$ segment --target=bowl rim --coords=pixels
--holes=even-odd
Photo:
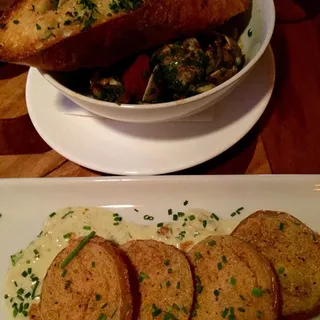
[[[147,104],[119,104],[95,99],[76,92],[68,88],[52,77],[49,72],[38,68],[41,75],[50,83],[60,91],[73,98],[76,98],[88,103],[97,105],[101,107],[107,107],[119,110],[119,108],[128,109],[143,110],[162,109],[175,107],[201,100],[207,97],[223,90],[238,80],[252,69],[265,52],[271,40],[275,26],[275,6],[273,0],[268,0],[268,4],[270,5],[271,15],[269,18],[270,22],[265,39],[261,47],[250,62],[235,75],[224,83],[212,89],[200,94],[194,96],[179,100],[161,103]]]

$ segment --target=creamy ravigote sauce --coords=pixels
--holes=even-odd
[[[11,319],[25,319],[28,315],[28,311],[32,303],[38,301],[41,290],[42,282],[51,263],[58,253],[67,246],[71,237],[85,236],[94,230],[98,235],[119,244],[136,239],[152,239],[173,245],[186,252],[195,244],[210,235],[230,234],[237,224],[237,219],[224,220],[220,219],[215,215],[203,210],[195,209],[176,213],[168,210],[168,219],[173,222],[156,222],[151,225],[144,225],[145,220],[153,220],[152,216],[141,214],[141,224],[126,221],[118,214],[102,208],[94,208],[70,207],[50,214],[44,226],[43,230],[34,241],[29,244],[27,248],[11,256],[12,264],[8,272],[4,295]],[[136,212],[136,216],[140,213]]]

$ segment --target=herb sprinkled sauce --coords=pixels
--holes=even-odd
[[[102,208],[88,208],[77,207],[63,209],[49,214],[43,229],[35,240],[26,248],[16,253],[11,255],[11,266],[8,272],[6,284],[3,294],[3,298],[7,306],[12,319],[25,319],[28,315],[29,309],[33,302],[39,301],[42,286],[42,282],[51,263],[58,253],[66,247],[72,237],[85,237],[79,245],[83,245],[96,234],[114,242],[121,244],[134,239],[152,239],[171,244],[184,251],[188,251],[192,246],[210,235],[219,234],[230,234],[238,222],[234,219],[224,221],[211,213],[203,210],[187,210],[180,212],[170,208],[166,214],[166,221],[156,221],[156,217],[148,213],[136,211],[135,215],[141,215],[140,224],[128,222],[118,213],[112,212]],[[61,267],[61,276],[66,278],[67,274],[65,267],[78,252],[73,252],[66,259]],[[164,261],[164,265],[168,267],[168,274],[174,272],[170,267],[170,261]],[[180,287],[180,283],[174,284],[167,282],[162,285]],[[157,307],[152,310],[154,317],[161,312]],[[148,279],[148,274],[140,274],[141,281]],[[216,245],[210,241],[209,246]],[[96,262],[92,261],[92,269]],[[67,289],[70,284],[66,281]],[[105,319],[102,312],[101,319]],[[197,258],[201,259],[200,253]]]

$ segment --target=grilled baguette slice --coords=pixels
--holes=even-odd
[[[173,246],[152,240],[140,240],[136,241],[131,241],[121,246],[128,258],[127,265],[131,265],[129,269],[131,280],[132,291],[136,293],[133,295],[134,303],[134,315],[133,319],[147,320],[158,319],[189,319],[193,298],[194,289],[193,285],[192,276],[189,264],[184,254]]]
[[[106,319],[131,320],[132,306],[128,272],[125,264],[111,243],[100,237],[94,237],[87,243],[65,268],[64,273],[61,268],[61,264],[78,245],[82,238],[72,240],[67,248],[60,252],[54,260],[48,270],[42,286],[40,304],[32,307],[30,311],[30,315],[31,319],[42,320],[58,320],[62,319],[75,320],[85,320]]]
[[[247,241],[265,256],[270,261],[276,272],[280,285],[280,290],[282,301],[282,316],[286,319],[308,319],[320,313],[320,237],[303,223],[294,217],[284,212],[268,211],[258,211],[241,222],[232,234]]]
[[[73,70],[83,67],[106,67],[129,55],[167,42],[183,35],[191,35],[219,25],[249,8],[249,0],[100,0],[60,0],[57,9],[52,3],[59,0],[16,0],[12,7],[5,13],[0,21],[0,61],[24,64],[50,70]]]
[[[254,320],[258,319],[273,320],[278,319],[279,308],[278,301],[278,288],[276,278],[272,269],[268,261],[259,253],[254,248],[238,238],[230,236],[210,236],[193,247],[187,255],[190,262],[194,269],[195,282],[196,288],[196,298],[193,319],[203,320],[224,318],[229,319],[235,319]]]

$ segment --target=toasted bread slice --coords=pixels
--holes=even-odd
[[[59,320],[63,319],[74,320],[119,319],[127,320],[131,319],[132,305],[128,273],[126,266],[114,247],[107,241],[100,237],[94,237],[85,245],[66,267],[62,271],[61,264],[80,243],[81,238],[71,241],[68,247],[58,254],[51,265],[44,280],[41,292],[40,304],[35,309],[34,305],[29,312],[32,319],[53,320]]]
[[[0,21],[0,61],[5,61],[29,65],[50,70],[73,70],[82,67],[106,67],[133,53],[162,44],[181,36],[194,34],[219,25],[249,8],[249,0],[202,0],[198,1],[190,0],[29,0],[16,0],[12,7],[5,13]]]
[[[314,232],[299,220],[284,212],[266,211],[258,211],[241,222],[232,234],[246,240],[264,255],[271,263],[276,271],[280,286],[280,291],[282,299],[282,315],[287,319],[307,319],[320,313],[320,240],[319,235]]]
[[[143,320],[156,318],[163,319],[189,319],[191,307],[192,307],[194,288],[189,264],[184,254],[173,246],[152,240],[140,240],[136,241],[131,241],[122,246],[122,248],[126,254],[131,265],[131,270],[129,266],[132,278],[131,283],[134,292],[140,293],[133,295],[134,301],[134,319],[138,319]]]
[[[196,302],[194,312],[194,319],[218,319],[222,318],[231,319],[243,319],[250,320],[263,319],[270,320],[277,319],[279,311],[278,298],[278,289],[275,275],[268,261],[252,247],[239,238],[228,236],[210,236],[193,247],[187,256],[194,269],[195,282],[196,288]]]

